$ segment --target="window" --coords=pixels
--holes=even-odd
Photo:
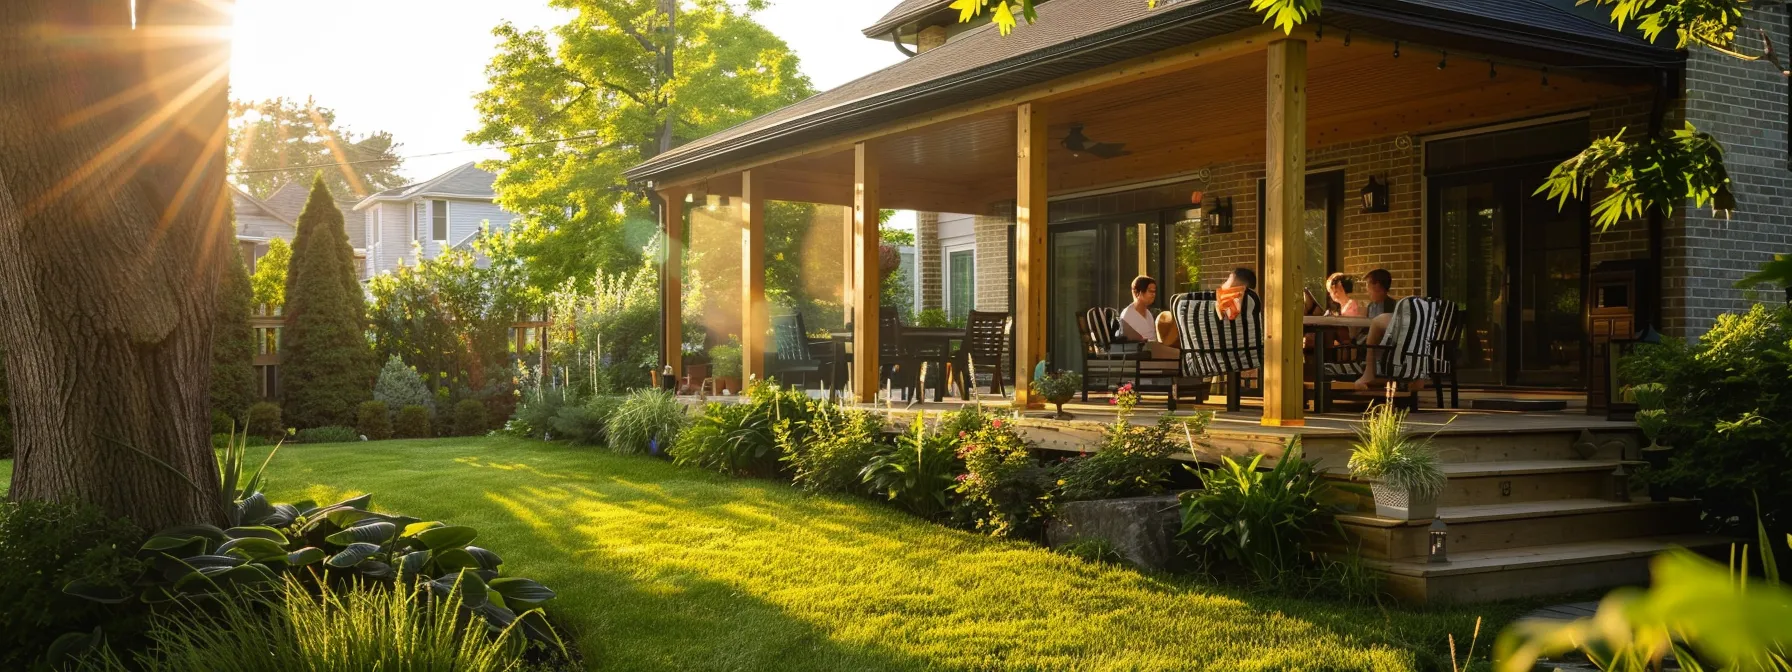
[[[378,244],[382,242],[383,238],[382,227],[383,229],[382,205],[376,205],[371,214],[372,220],[372,242]]]
[[[444,200],[433,200],[431,210],[433,240],[440,242],[447,242],[449,234],[449,202]]]
[[[1330,273],[1341,270],[1342,264],[1339,241],[1339,219],[1343,205],[1342,200],[1345,173],[1341,170],[1308,174],[1305,183],[1306,205],[1301,215],[1305,241],[1305,257],[1302,261],[1303,284],[1317,299],[1324,301],[1327,294],[1325,280]],[[1259,284],[1263,282],[1265,270],[1265,220],[1259,207],[1257,265]],[[1257,185],[1259,205],[1265,202],[1266,180],[1260,178]]]
[[[968,249],[947,252],[947,311],[950,318],[956,320],[965,318],[974,307],[975,295],[975,269],[974,250]]]

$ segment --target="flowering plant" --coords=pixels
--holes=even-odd
[[[1123,420],[1131,414],[1139,401],[1139,394],[1135,391],[1132,383],[1126,383],[1119,387],[1110,400],[1110,404],[1117,407],[1120,417]]]
[[[1037,537],[1042,528],[1042,522],[1048,510],[1049,473],[1034,460],[1028,445],[1011,424],[996,420],[986,427],[968,435],[956,454],[964,461],[966,474],[955,487],[972,515],[976,529],[997,536]]]

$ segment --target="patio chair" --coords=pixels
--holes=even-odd
[[[1457,371],[1457,363],[1460,346],[1465,330],[1466,322],[1463,318],[1460,305],[1451,302],[1451,309],[1447,310],[1439,330],[1441,334],[1433,362],[1432,381],[1436,391],[1438,408],[1444,408],[1444,387],[1448,385],[1450,393],[1448,408],[1460,408],[1460,388]]]
[[[1219,312],[1213,291],[1185,293],[1172,300],[1172,310],[1180,332],[1180,372],[1182,378],[1210,379],[1216,377],[1225,377],[1227,391],[1226,410],[1232,412],[1240,411],[1245,380],[1242,373],[1262,368],[1264,335],[1261,302],[1255,291],[1247,290],[1240,300],[1238,317],[1226,320]],[[1174,410],[1176,397],[1173,391],[1169,406]]]
[[[1081,359],[1083,374],[1082,401],[1087,402],[1090,389],[1106,392],[1111,386],[1116,388],[1136,375],[1136,356],[1130,353],[1117,353],[1112,350],[1113,336],[1118,330],[1119,311],[1110,307],[1094,307],[1077,316],[1078,329],[1082,350]]]
[[[799,312],[785,315],[776,315],[771,318],[776,351],[767,363],[767,375],[778,378],[783,384],[793,384],[801,388],[807,388],[814,378],[818,379],[830,369],[828,365],[831,358],[831,343],[827,340],[809,339],[803,317]]]
[[[1007,312],[970,311],[967,317],[965,337],[952,357],[954,367],[953,376],[959,386],[961,398],[968,399],[977,374],[981,372],[989,372],[992,376],[990,392],[1003,397],[1007,396],[1003,375],[1003,363],[1009,341],[1009,331],[1012,323]]]
[[[920,384],[918,375],[919,361],[902,343],[902,320],[894,307],[881,307],[879,311],[879,348],[880,385],[887,383],[902,390],[907,398],[914,399]]]
[[[1399,404],[1404,408],[1417,411],[1418,393],[1409,387],[1413,381],[1433,379],[1436,363],[1445,357],[1446,333],[1457,320],[1458,307],[1454,302],[1428,297],[1409,297],[1399,300],[1381,342],[1360,344],[1345,348],[1359,350],[1363,356],[1352,361],[1326,365],[1327,380],[1359,380],[1370,357],[1374,358],[1377,378],[1406,386],[1409,393]]]

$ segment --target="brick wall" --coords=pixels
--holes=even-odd
[[[1664,330],[1671,335],[1692,336],[1705,332],[1720,313],[1747,309],[1750,296],[1732,285],[1777,253],[1792,252],[1792,174],[1787,170],[1788,96],[1786,80],[1765,62],[1744,62],[1700,46],[1689,50],[1683,106],[1685,119],[1722,142],[1738,208],[1728,220],[1705,208],[1686,207],[1665,229]],[[1752,29],[1766,30],[1776,45],[1792,44],[1783,8],[1769,7],[1751,11],[1745,17],[1750,30],[1738,32],[1737,46],[1745,53],[1760,53],[1763,45]],[[1778,292],[1757,292],[1758,300],[1778,300]]]
[[[976,216],[973,225],[976,249],[975,285],[976,289],[975,306],[978,311],[1008,311],[1008,287],[1010,279],[1010,266],[1008,238],[1014,223],[1012,203],[993,206],[989,214]]]
[[[942,252],[939,237],[939,213],[927,212],[916,212],[916,245],[918,250],[919,262],[921,304],[923,309],[938,309],[943,307],[943,283],[941,259]]]

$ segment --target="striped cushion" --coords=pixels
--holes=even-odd
[[[1089,336],[1094,345],[1101,351],[1106,351],[1113,341],[1114,337],[1119,331],[1119,311],[1111,307],[1096,307],[1086,310],[1085,317],[1090,331]]]
[[[1228,321],[1219,314],[1214,292],[1195,292],[1179,295],[1172,301],[1172,309],[1180,331],[1182,375],[1186,377],[1208,377],[1256,369],[1262,366],[1263,348],[1262,303],[1254,291],[1247,291],[1240,302],[1240,316]]]

